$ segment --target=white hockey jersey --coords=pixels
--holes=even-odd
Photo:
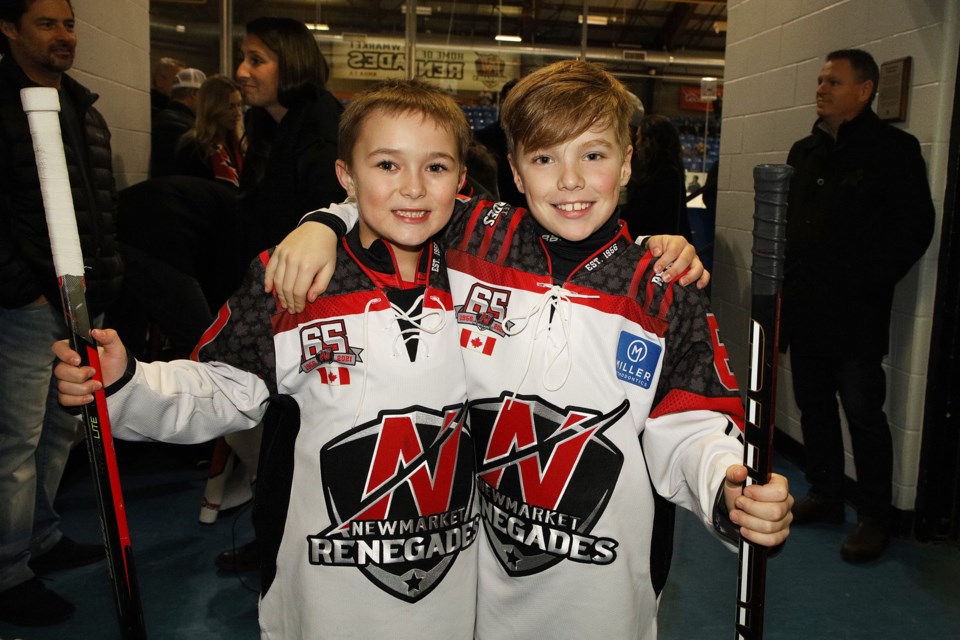
[[[478,495],[483,524],[479,571],[477,637],[484,639],[570,638],[655,639],[657,603],[669,565],[673,514],[667,502],[689,508],[713,531],[714,508],[727,466],[742,461],[741,429],[742,407],[715,323],[702,292],[664,284],[653,272],[654,259],[621,232],[581,264],[566,281],[554,280],[545,243],[528,212],[502,204],[480,203],[470,214],[447,252],[451,288],[467,376],[468,418],[476,454]]]
[[[289,496],[269,496],[269,500],[289,500],[276,562],[276,575],[260,601],[261,636],[266,639],[381,638],[473,639],[479,521],[475,503],[473,445],[464,421],[465,388],[462,361],[455,348],[457,329],[440,250],[433,244],[423,251],[416,283],[411,287],[392,272],[388,245],[376,242],[369,252],[361,248],[355,231],[344,239],[334,279],[326,293],[299,315],[280,312],[273,296],[262,291],[266,253],[251,268],[242,289],[229,300],[197,349],[200,362],[137,363],[133,378],[108,398],[116,438],[198,442],[258,424],[272,395],[290,395],[299,407],[300,425],[295,440]],[[287,469],[270,469],[261,464],[260,475],[291,472]]]

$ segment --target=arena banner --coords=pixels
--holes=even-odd
[[[701,98],[701,87],[696,85],[680,85],[680,101],[679,106],[681,110],[700,111],[708,111],[713,112],[714,110],[712,102],[704,101]],[[716,89],[716,97],[721,100],[723,96],[723,87],[719,85]]]
[[[497,91],[506,81],[519,76],[519,55],[492,54],[461,50],[450,50],[428,45],[418,45],[416,52],[416,77],[429,82],[451,92],[466,91]],[[386,79],[405,79],[407,66],[405,43],[402,38],[376,37],[363,37],[351,38],[345,35],[343,42],[333,43],[332,78],[378,81]]]

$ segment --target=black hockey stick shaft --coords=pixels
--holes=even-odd
[[[81,366],[92,366],[96,371],[95,378],[103,384],[97,347],[90,335],[91,327],[85,296],[83,262],[59,122],[59,97],[56,89],[35,87],[21,90],[21,98],[30,126],[54,263],[59,282],[65,318],[70,334],[71,346],[81,357]],[[94,396],[94,402],[81,408],[91,473],[93,478],[108,568],[110,573],[121,638],[125,640],[146,639],[146,634],[120,481],[107,410],[105,391],[101,388]]]
[[[750,334],[749,338],[750,356],[744,437],[744,464],[748,470],[746,485],[768,483],[772,472],[773,436],[775,413],[780,297],[785,251],[787,196],[792,168],[787,165],[760,165],[754,168],[755,196]],[[767,548],[741,539],[739,545],[739,561],[736,632],[736,640],[763,640]]]

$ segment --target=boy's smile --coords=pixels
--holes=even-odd
[[[630,145],[624,150],[612,126],[589,129],[575,138],[547,148],[528,150],[521,148],[510,158],[515,180],[520,191],[525,193],[530,211],[539,224],[552,233],[567,240],[578,241],[587,238],[603,225],[615,211],[619,199],[620,187],[626,185],[630,175]]]
[[[410,263],[410,269],[414,271],[421,247],[448,222],[452,214],[456,194],[465,176],[465,170],[461,168],[458,147],[453,133],[418,113],[388,113],[378,110],[366,117],[353,150],[350,168],[338,159],[337,173],[348,195],[357,199],[360,216],[360,238],[364,247],[368,247],[375,239],[382,238],[393,245],[398,262]],[[401,272],[406,271],[405,264],[400,264]]]

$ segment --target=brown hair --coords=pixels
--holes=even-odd
[[[579,60],[566,60],[543,67],[522,78],[510,92],[502,106],[501,119],[511,154],[518,148],[533,149],[552,146],[580,135],[586,131],[599,126],[613,126],[624,150],[630,143],[629,122],[635,107],[625,86],[599,65]]]
[[[324,88],[328,73],[328,65],[313,36],[303,22],[291,18],[279,17],[260,17],[246,23],[246,33],[260,39],[278,58],[278,103],[284,107],[290,108],[305,99],[311,98]]]
[[[338,157],[350,167],[352,160],[352,153],[359,137],[362,125],[369,116],[377,111],[390,115],[398,115],[408,113],[420,113],[451,133],[455,137],[460,167],[464,164],[468,147],[472,139],[472,133],[464,113],[452,98],[441,90],[419,80],[384,81],[371,89],[358,94],[350,101],[340,119],[338,137]]]
[[[36,0],[3,0],[0,3],[0,21],[5,21],[14,25],[18,31],[20,30],[22,17],[30,8]],[[10,44],[5,34],[0,31],[0,54],[7,55],[11,54]],[[73,14],[73,9],[71,0],[64,0],[71,10]]]

